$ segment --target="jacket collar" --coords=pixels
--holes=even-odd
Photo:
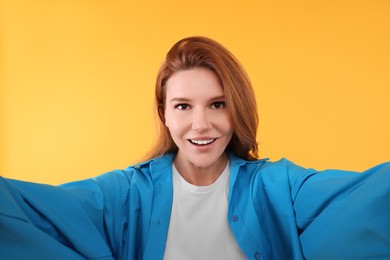
[[[159,157],[154,158],[146,162],[137,165],[134,167],[142,167],[147,166],[150,170],[151,175],[152,175],[152,179],[158,176],[153,176],[157,173],[166,172],[166,171],[171,172],[170,167],[171,169],[173,161],[175,154],[173,153],[167,153]],[[234,184],[238,174],[239,168],[244,165],[253,163],[264,162],[268,160],[268,158],[258,160],[254,161],[247,161],[230,152],[227,152],[230,163],[230,184]]]
[[[148,164],[150,169],[151,177],[154,183],[160,183],[161,180],[165,180],[164,184],[168,187],[172,187],[172,180],[171,171],[173,161],[175,154],[173,153],[168,153],[160,157],[155,158],[149,161],[144,163],[143,165]],[[232,153],[228,153],[230,164],[230,176],[229,193],[228,198],[230,201],[231,191],[232,191],[237,178],[240,167],[250,162],[243,159]],[[164,176],[168,174],[170,176]],[[139,166],[142,167],[142,165]]]
[[[142,167],[143,165],[150,164],[151,170],[154,171],[158,171],[167,167],[169,167],[172,165],[175,154],[173,153],[167,153],[159,157],[154,158],[146,162],[137,165],[137,166]],[[245,160],[232,153],[229,152],[228,155],[230,161],[230,165],[236,165],[240,166],[245,164],[249,162]]]

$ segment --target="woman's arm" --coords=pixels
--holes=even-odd
[[[390,163],[384,163],[362,173],[333,170],[329,170],[317,172],[293,166],[289,167],[292,171],[290,176],[294,176],[292,183],[293,199],[293,204],[303,252],[306,258],[311,259],[354,259],[381,258],[390,257]]]
[[[112,259],[115,255],[121,237],[122,209],[128,189],[131,172],[124,173],[121,171],[105,174],[94,179],[70,183],[57,187],[48,185],[38,184],[0,178],[0,251],[3,259],[19,259],[23,258],[34,259]]]

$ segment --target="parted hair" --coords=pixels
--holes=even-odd
[[[169,130],[165,124],[164,114],[166,103],[166,85],[169,78],[176,72],[198,68],[204,68],[209,69],[216,74],[223,88],[227,110],[232,121],[232,125],[234,130],[233,136],[226,149],[229,151],[246,160],[256,160],[258,157],[258,146],[256,138],[258,123],[258,118],[257,107],[254,92],[250,81],[246,73],[238,61],[231,52],[219,43],[211,39],[204,37],[195,36],[182,39],[172,46],[159,70],[156,81],[155,88],[155,110],[158,116],[158,135],[155,146],[150,150],[145,159],[149,159],[160,156],[166,153],[171,152],[175,153],[178,149],[171,136]]]

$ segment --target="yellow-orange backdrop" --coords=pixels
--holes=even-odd
[[[389,159],[390,133],[389,111],[390,85],[390,1],[386,0],[254,1],[209,1],[204,0],[176,1],[150,1],[2,0],[0,6],[0,172],[3,176],[53,184],[90,177],[112,169],[126,167],[142,156],[153,142],[154,132],[152,101],[155,74],[169,47],[183,36],[204,35],[215,39],[230,49],[242,62],[253,82],[258,100],[261,119],[259,134],[261,155],[275,160],[286,157],[304,166],[319,168],[339,168],[361,170]]]

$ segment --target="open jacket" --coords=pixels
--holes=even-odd
[[[263,160],[249,162],[230,154],[230,182],[228,198],[228,223],[239,245],[249,259],[347,259],[390,258],[390,163],[384,163],[362,173],[334,170],[317,171],[300,167],[285,159],[275,162]],[[163,259],[171,212],[173,192],[172,181],[172,166],[173,154],[167,154],[159,158],[121,170],[113,171],[88,180],[74,182],[58,186],[38,184],[0,178],[0,259]]]

